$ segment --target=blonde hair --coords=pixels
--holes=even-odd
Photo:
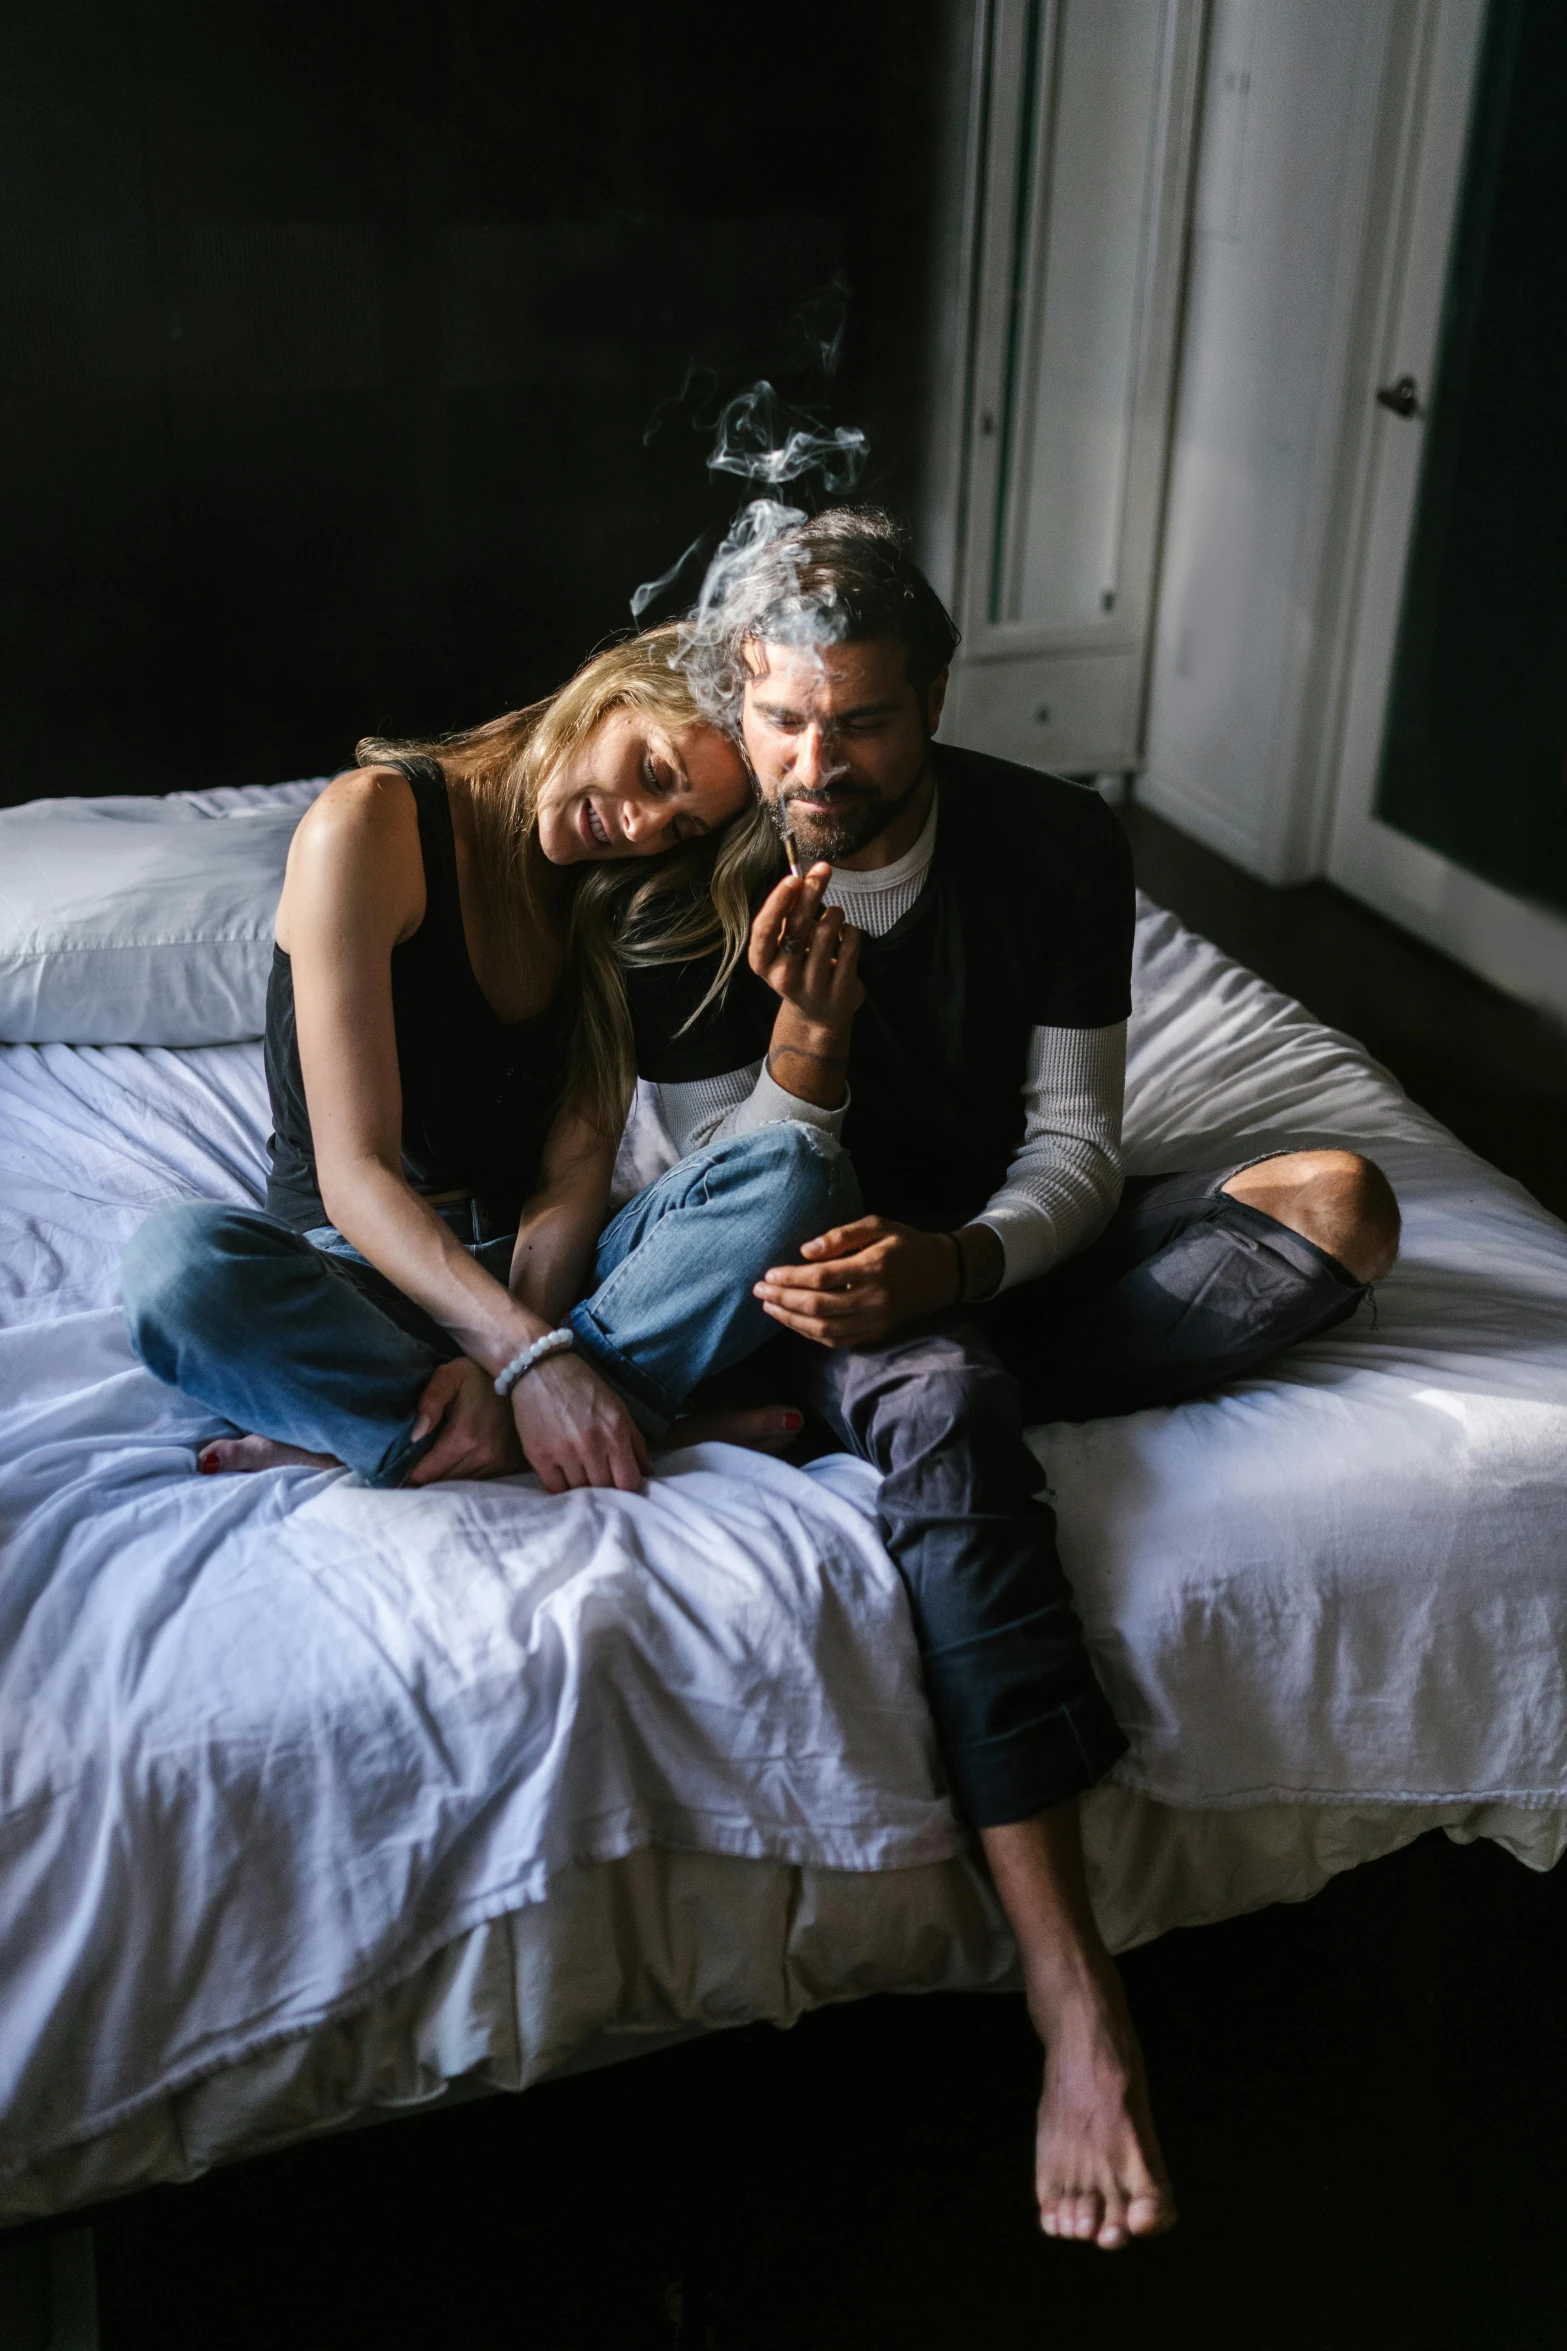
[[[660,717],[673,728],[708,723],[679,665],[680,631],[671,624],[616,643],[592,656],[554,696],[476,727],[421,743],[367,737],[356,746],[361,767],[423,756],[469,786],[486,910],[521,973],[536,976],[561,936],[549,878],[557,873],[571,893],[565,943],[578,1000],[565,1098],[603,1131],[617,1131],[626,1115],[636,1078],[634,1042],[624,979],[625,968],[718,955],[715,975],[695,1014],[723,995],[746,950],[754,889],[782,869],[778,832],[759,802],[721,830],[650,858],[586,863],[564,870],[550,868],[537,841],[537,809],[543,785],[615,708],[629,708]]]

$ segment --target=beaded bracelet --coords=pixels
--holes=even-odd
[[[553,1355],[573,1349],[576,1337],[571,1329],[563,1327],[549,1332],[516,1354],[495,1377],[493,1384],[495,1394],[504,1399],[528,1372]]]

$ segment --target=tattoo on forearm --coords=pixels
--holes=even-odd
[[[827,1054],[791,1046],[770,1049],[766,1056],[764,1066],[769,1077],[774,1076],[773,1064],[775,1059],[786,1057],[800,1058],[826,1066],[845,1066],[849,1057],[847,1053]]]

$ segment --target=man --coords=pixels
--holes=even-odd
[[[1350,1315],[1397,1254],[1398,1208],[1379,1170],[1350,1152],[1299,1153],[1122,1187],[1120,1128],[1133,923],[1130,863],[1116,822],[1095,796],[1062,780],[934,743],[956,630],[884,516],[842,508],[793,528],[737,565],[694,623],[693,656],[731,684],[733,716],[764,798],[810,868],[774,888],[755,916],[748,974],[693,1022],[710,969],[645,974],[634,987],[640,1057],[682,1153],[784,1119],[839,1134],[855,1162],[868,1214],[816,1237],[756,1286],[788,1349],[787,1380],[842,1442],[879,1465],[883,1535],[907,1585],[953,1797],[975,1826],[1019,1946],[1030,2011],[1047,2051],[1036,2144],[1036,2185],[1045,2233],[1116,2247],[1174,2220],[1132,2025],[1086,1894],[1075,1801],[1126,1747],[1091,1671],[1022,1433],[1025,1422],[1126,1411],[1206,1390]]]

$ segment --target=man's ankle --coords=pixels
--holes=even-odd
[[[1072,1949],[1041,1956],[1025,1973],[1025,1999],[1032,2022],[1042,2035],[1122,2007],[1120,1979],[1108,1954],[1075,1944]]]

